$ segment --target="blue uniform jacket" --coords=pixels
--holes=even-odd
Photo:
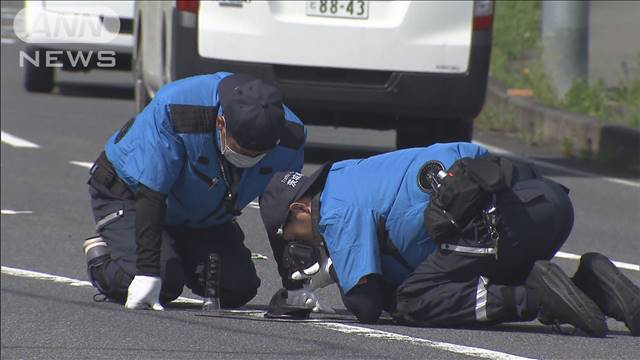
[[[173,117],[181,112],[175,110],[181,105],[196,105],[187,107],[189,111],[218,109],[218,115],[225,111],[219,106],[218,91],[219,81],[231,73],[217,73],[182,79],[163,86],[151,102],[137,117],[124,136],[119,137],[117,132],[110,138],[105,146],[105,152],[120,178],[126,182],[134,192],[139,183],[167,196],[166,225],[183,224],[197,229],[228,222],[235,216],[223,206],[219,206],[227,190],[219,164],[218,136],[216,130],[182,132],[176,131]],[[262,193],[274,173],[281,171],[300,171],[303,165],[303,147],[307,132],[299,118],[285,106],[284,111],[288,133],[278,146],[253,167],[243,170],[236,188],[235,209],[241,209]],[[209,113],[212,125],[215,121],[215,113]]]
[[[430,200],[430,195],[418,186],[418,177],[421,167],[430,160],[437,160],[447,169],[457,160],[464,157],[477,157],[487,155],[487,150],[475,144],[463,143],[436,144],[426,148],[417,148],[397,151],[360,160],[347,160],[336,163],[332,166],[320,198],[321,204],[318,230],[324,238],[342,290],[345,294],[364,276],[371,274],[381,274],[385,280],[395,284],[401,283],[410,272],[389,255],[381,254],[375,226],[382,215],[386,220],[386,229],[390,238],[405,260],[414,268],[435,250],[435,245],[430,239],[425,229],[423,213]]]

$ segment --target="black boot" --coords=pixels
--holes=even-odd
[[[630,279],[620,272],[616,266],[604,255],[597,253],[588,253],[581,256],[580,265],[573,278],[573,282],[588,296],[597,304],[606,316],[612,317],[619,321],[623,321],[630,330],[633,336],[640,336],[640,288],[632,283]]]
[[[596,304],[583,293],[556,264],[541,260],[536,262],[526,282],[526,287],[536,292],[539,302],[538,320],[547,325],[568,323],[595,337],[604,337],[607,330],[606,322],[604,316]]]

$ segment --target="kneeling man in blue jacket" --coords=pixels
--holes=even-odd
[[[179,297],[185,285],[196,294],[205,296],[204,282],[209,254],[216,254],[220,259],[219,299],[223,308],[241,307],[254,297],[260,284],[249,250],[244,244],[244,233],[236,221],[243,208],[260,195],[276,172],[301,170],[303,164],[306,130],[298,117],[283,104],[283,95],[274,85],[245,74],[233,74],[221,72],[182,79],[163,86],[148,106],[109,138],[90,172],[89,190],[97,234],[84,241],[83,246],[90,281],[105,298],[124,303],[126,308],[163,310],[163,305]]]
[[[538,319],[545,324],[569,323],[590,335],[601,337],[607,333],[605,315],[624,321],[634,335],[640,334],[640,289],[621,273],[604,255],[593,253],[583,255],[577,273],[571,278],[550,261],[569,236],[573,223],[573,209],[566,187],[538,175],[533,165],[517,163],[491,156],[483,147],[468,143],[451,143],[392,152],[365,159],[343,161],[324,165],[309,177],[295,172],[284,172],[275,175],[260,199],[260,208],[284,287],[273,296],[268,316],[307,316],[316,302],[313,290],[337,283],[344,305],[363,323],[375,323],[384,309],[399,323],[430,326],[464,326]],[[451,192],[445,185],[466,176],[457,164],[468,163],[467,173],[486,174],[485,164],[499,164],[500,173],[507,173],[503,188],[486,194],[487,203],[467,223],[456,223],[451,215],[460,202],[448,209],[445,197],[466,196],[469,186]],[[434,236],[435,220],[429,213],[435,209],[454,225],[454,231],[446,236]],[[461,204],[476,202],[476,198],[463,199]]]

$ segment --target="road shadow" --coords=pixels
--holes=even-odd
[[[264,316],[269,307],[267,305],[251,304],[243,306],[238,309],[222,309],[218,311],[206,311],[202,310],[202,306],[198,304],[182,303],[170,303],[165,305],[165,310],[180,310],[193,312],[196,317],[230,319],[245,321],[272,322],[308,323],[321,322],[333,322],[357,324],[357,321],[353,315],[346,310],[342,309],[336,309],[332,312],[314,312],[307,318],[283,316]]]
[[[134,90],[133,86],[127,85],[116,85],[96,84],[73,82],[67,82],[61,81],[57,83],[59,95],[60,94],[64,96],[79,97],[104,98],[110,98],[130,100],[134,98]]]

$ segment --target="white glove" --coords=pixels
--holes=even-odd
[[[296,280],[305,280],[303,285],[305,289],[312,291],[325,287],[334,283],[335,282],[330,275],[330,269],[332,265],[332,261],[323,251],[320,262],[315,264],[308,268],[303,270],[294,272],[291,276],[291,279]]]
[[[125,308],[130,309],[142,309],[165,310],[159,302],[159,296],[161,289],[162,280],[158,277],[150,276],[136,275],[128,288],[128,293]]]

